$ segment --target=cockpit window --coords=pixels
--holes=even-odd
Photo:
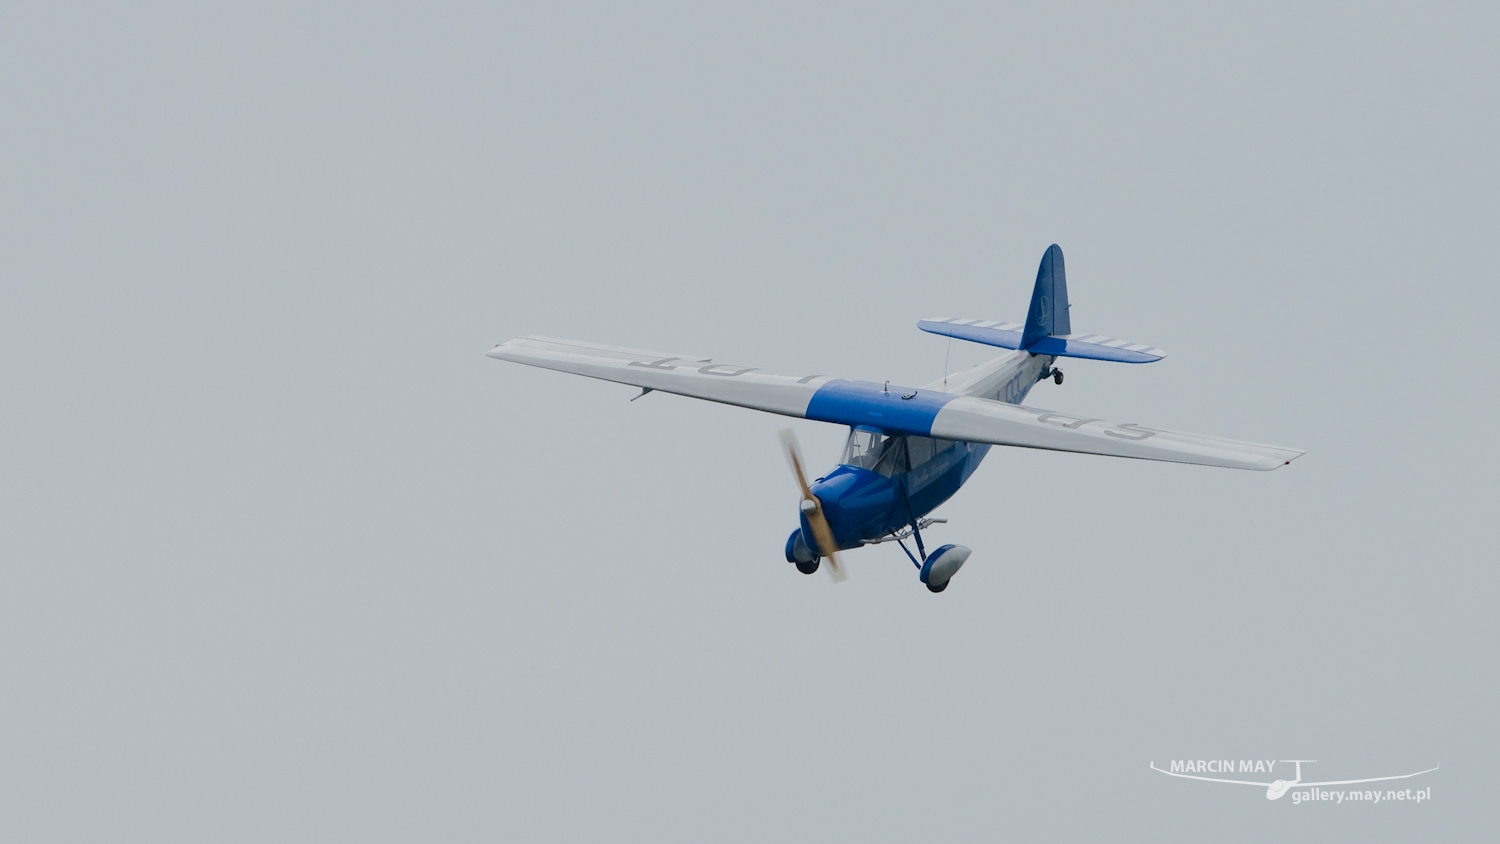
[[[892,477],[903,472],[908,468],[906,458],[905,437],[891,437],[874,469],[876,472],[887,477]]]
[[[872,469],[891,438],[877,432],[858,428],[852,428],[840,463],[860,468]]]
[[[925,437],[911,436],[906,438],[907,442],[909,465],[914,469],[946,451],[954,445],[954,441]]]
[[[868,469],[889,477],[907,469],[904,438],[897,436],[888,436],[879,432],[860,428],[852,428],[841,463],[860,468]]]

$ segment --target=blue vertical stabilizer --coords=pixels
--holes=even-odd
[[[1063,254],[1059,246],[1053,243],[1044,254],[1038,272],[1025,324],[966,318],[937,318],[922,320],[917,324],[923,331],[1008,349],[1019,349],[1033,354],[1132,363],[1146,363],[1159,360],[1167,354],[1160,349],[1096,334],[1072,335]]]
[[[1053,244],[1047,250],[1041,260],[1020,345],[1024,349],[1045,338],[1071,334],[1067,288],[1063,253],[1058,245]]]

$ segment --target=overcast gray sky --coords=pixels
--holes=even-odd
[[[1497,818],[1496,344],[1500,18],[1492,5],[1159,7],[815,4],[262,4],[11,4],[0,16],[0,830],[5,841],[371,841],[1454,840],[1494,834]],[[1167,348],[1154,366],[1065,362],[1066,385],[1039,384],[1030,405],[1308,449],[1292,467],[1264,474],[996,448],[930,536],[975,549],[948,591],[930,595],[894,546],[851,552],[847,584],[800,575],[781,559],[797,496],[775,438],[782,418],[561,375],[487,360],[490,345],[525,332],[692,353],[749,365],[915,384],[941,377],[949,342],[915,330],[925,315],[1022,319],[1039,257],[1053,241],[1066,250],[1074,327]],[[1167,779],[1147,763],[1197,759],[1315,758],[1306,779],[1368,778],[1441,766],[1424,805],[1294,805],[1247,788]],[[842,429],[795,424],[815,469],[836,461]],[[954,341],[953,369],[989,355]]]

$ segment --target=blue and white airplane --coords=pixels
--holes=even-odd
[[[840,465],[810,482],[790,429],[782,432],[784,447],[801,490],[800,525],[785,542],[785,557],[805,574],[814,573],[824,557],[836,582],[845,576],[837,552],[896,540],[919,571],[919,579],[931,592],[942,592],[972,552],[964,546],[949,544],[927,552],[920,532],[931,524],[945,521],[927,515],[957,492],[994,445],[1022,447],[1255,470],[1273,470],[1304,454],[1300,450],[1183,433],[1021,406],[1032,386],[1047,377],[1062,385],[1063,373],[1052,365],[1059,356],[1138,364],[1164,358],[1164,351],[1100,335],[1072,333],[1062,250],[1053,244],[1042,257],[1025,324],[954,318],[932,318],[917,322],[923,331],[1015,351],[941,381],[917,387],[848,380],[820,374],[783,373],[714,361],[705,357],[532,336],[515,337],[486,353],[491,357],[641,387],[638,397],[660,391],[850,427]],[[916,556],[904,543],[915,539]]]

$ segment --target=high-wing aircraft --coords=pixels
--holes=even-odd
[[[1185,433],[1021,406],[1032,386],[1047,377],[1060,386],[1064,376],[1053,364],[1060,356],[1138,364],[1161,360],[1163,350],[1099,335],[1071,332],[1063,254],[1054,243],[1042,257],[1025,324],[957,318],[923,319],[917,325],[923,331],[1015,351],[949,378],[919,387],[840,379],[829,375],[774,372],[697,356],[535,336],[516,337],[488,351],[490,357],[641,387],[637,398],[660,391],[850,427],[840,464],[823,476],[810,481],[791,430],[781,432],[785,450],[801,491],[800,525],[785,542],[785,557],[806,575],[816,571],[825,557],[835,581],[845,576],[838,552],[895,540],[918,569],[920,581],[932,592],[942,592],[972,552],[966,546],[947,544],[927,553],[921,531],[938,520],[927,515],[957,492],[994,445],[1011,446],[1245,469],[1272,470],[1304,454],[1299,450]],[[914,538],[917,556],[904,542]]]

